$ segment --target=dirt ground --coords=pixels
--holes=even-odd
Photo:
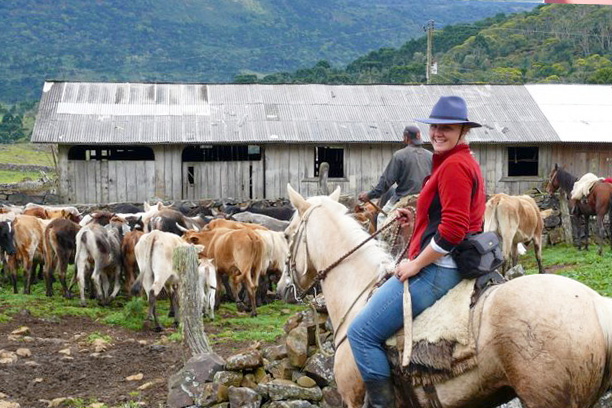
[[[85,402],[101,402],[110,407],[119,406],[129,401],[140,402],[141,406],[156,408],[165,406],[167,394],[167,381],[170,376],[180,370],[191,355],[186,347],[177,342],[169,342],[166,337],[175,331],[170,328],[161,333],[146,331],[132,331],[119,327],[102,324],[83,317],[69,317],[53,319],[44,319],[33,317],[26,311],[22,311],[9,322],[0,324],[0,350],[15,352],[22,347],[31,351],[31,356],[18,357],[17,361],[11,364],[0,364],[0,392],[6,395],[5,399],[17,402],[24,408],[48,407],[48,402],[56,398],[69,397],[78,398]],[[251,343],[227,342],[213,345],[213,350],[224,357],[228,357]],[[111,343],[105,351],[96,352],[90,337],[92,333],[111,337]],[[10,333],[23,326],[30,328],[27,336],[15,336]],[[128,376],[143,374],[142,380],[126,380]],[[214,333],[214,328],[205,327],[208,333]]]

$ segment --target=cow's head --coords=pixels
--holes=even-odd
[[[14,232],[13,225],[12,221],[5,221],[0,223],[0,247],[10,255],[16,254],[16,249],[14,243]]]

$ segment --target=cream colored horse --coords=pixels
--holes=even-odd
[[[435,385],[442,407],[494,407],[516,396],[529,408],[590,408],[610,385],[612,338],[612,300],[603,297],[579,282],[555,275],[531,275],[516,279],[495,288],[478,302],[473,313],[478,359],[478,367],[450,380]],[[296,240],[292,245],[293,271],[287,270],[279,283],[279,294],[286,294],[293,283],[299,289],[308,288],[316,279],[317,274],[364,240],[368,235],[347,213],[346,208],[338,203],[339,189],[330,195],[305,199],[288,185],[289,197],[297,212],[286,232]],[[371,282],[380,265],[391,262],[390,256],[380,247],[371,241],[331,270],[321,282],[329,313],[336,335],[336,342],[344,336],[350,323],[365,303],[363,297],[351,308],[353,302]],[[362,407],[364,388],[347,340],[336,349],[334,372],[339,391],[348,407]],[[416,393],[423,406],[428,406],[423,389],[417,388]]]

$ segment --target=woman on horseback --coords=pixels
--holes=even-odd
[[[480,167],[472,155],[466,136],[470,129],[482,125],[468,120],[466,102],[459,96],[440,97],[428,118],[415,120],[430,125],[429,136],[434,152],[432,174],[425,179],[422,191],[418,199],[414,232],[410,244],[407,259],[402,260],[395,271],[395,275],[376,291],[369,302],[354,320],[349,328],[348,337],[354,357],[366,387],[368,407],[394,407],[394,393],[390,368],[383,346],[385,341],[403,326],[403,282],[408,278],[412,304],[413,319],[434,303],[463,279],[450,253],[468,234],[481,231],[486,203],[485,190]]]

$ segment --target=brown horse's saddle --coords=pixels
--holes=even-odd
[[[404,329],[400,330],[386,342],[386,350],[395,377],[401,377],[414,385],[426,385],[435,384],[450,379],[475,367],[477,362],[475,335],[480,320],[479,309],[473,307],[481,294],[492,285],[502,283],[503,279],[500,274],[481,277],[481,278],[462,281],[437,302],[418,316],[413,322],[412,331],[412,352],[409,366],[404,368],[401,363],[404,344]]]

